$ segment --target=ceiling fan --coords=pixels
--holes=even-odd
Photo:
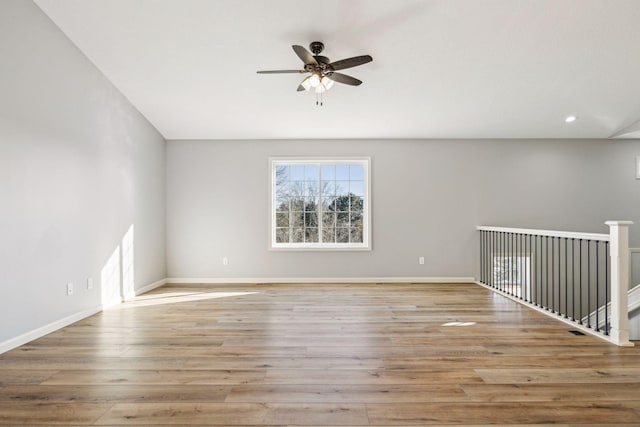
[[[368,55],[357,56],[333,62],[327,57],[320,55],[324,48],[324,44],[316,40],[309,45],[311,52],[299,45],[292,45],[294,51],[304,64],[303,70],[279,70],[257,71],[257,73],[262,74],[297,73],[310,73],[298,86],[297,91],[308,91],[312,89],[319,95],[331,88],[335,82],[353,86],[361,85],[362,81],[348,75],[336,72],[337,70],[341,70],[365,64],[372,61],[372,57]]]

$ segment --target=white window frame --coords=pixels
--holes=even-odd
[[[269,250],[302,251],[368,251],[372,249],[371,242],[371,158],[362,156],[356,157],[269,157],[269,190],[270,200],[269,205],[270,213],[269,236]],[[275,230],[276,226],[276,218],[275,203],[276,197],[275,184],[276,164],[284,164],[293,165],[310,163],[321,164],[352,164],[357,163],[363,165],[363,181],[364,193],[363,212],[363,243],[313,243],[309,242],[297,243],[277,243]],[[319,236],[322,232],[322,221],[319,217]]]

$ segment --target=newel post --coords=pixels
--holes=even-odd
[[[613,342],[620,346],[633,346],[629,339],[628,302],[629,278],[629,226],[634,223],[631,221],[608,221],[604,224],[609,225],[610,231],[611,290],[611,300],[610,337]]]

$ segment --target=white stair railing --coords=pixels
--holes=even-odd
[[[599,337],[620,346],[632,346],[629,336],[628,297],[630,272],[629,221],[607,221],[609,233],[603,234],[482,226],[477,227],[480,233],[480,279],[477,283],[519,302],[570,324],[576,328]]]

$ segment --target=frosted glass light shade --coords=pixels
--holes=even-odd
[[[307,77],[301,82],[301,86],[307,91],[309,91],[311,87],[310,78],[311,77]]]
[[[309,82],[311,87],[318,87],[320,84],[320,79],[318,75],[316,74],[312,74],[309,78]]]
[[[334,85],[334,81],[326,76],[322,78],[321,82],[322,84],[325,88],[327,90],[332,89],[330,88]]]

